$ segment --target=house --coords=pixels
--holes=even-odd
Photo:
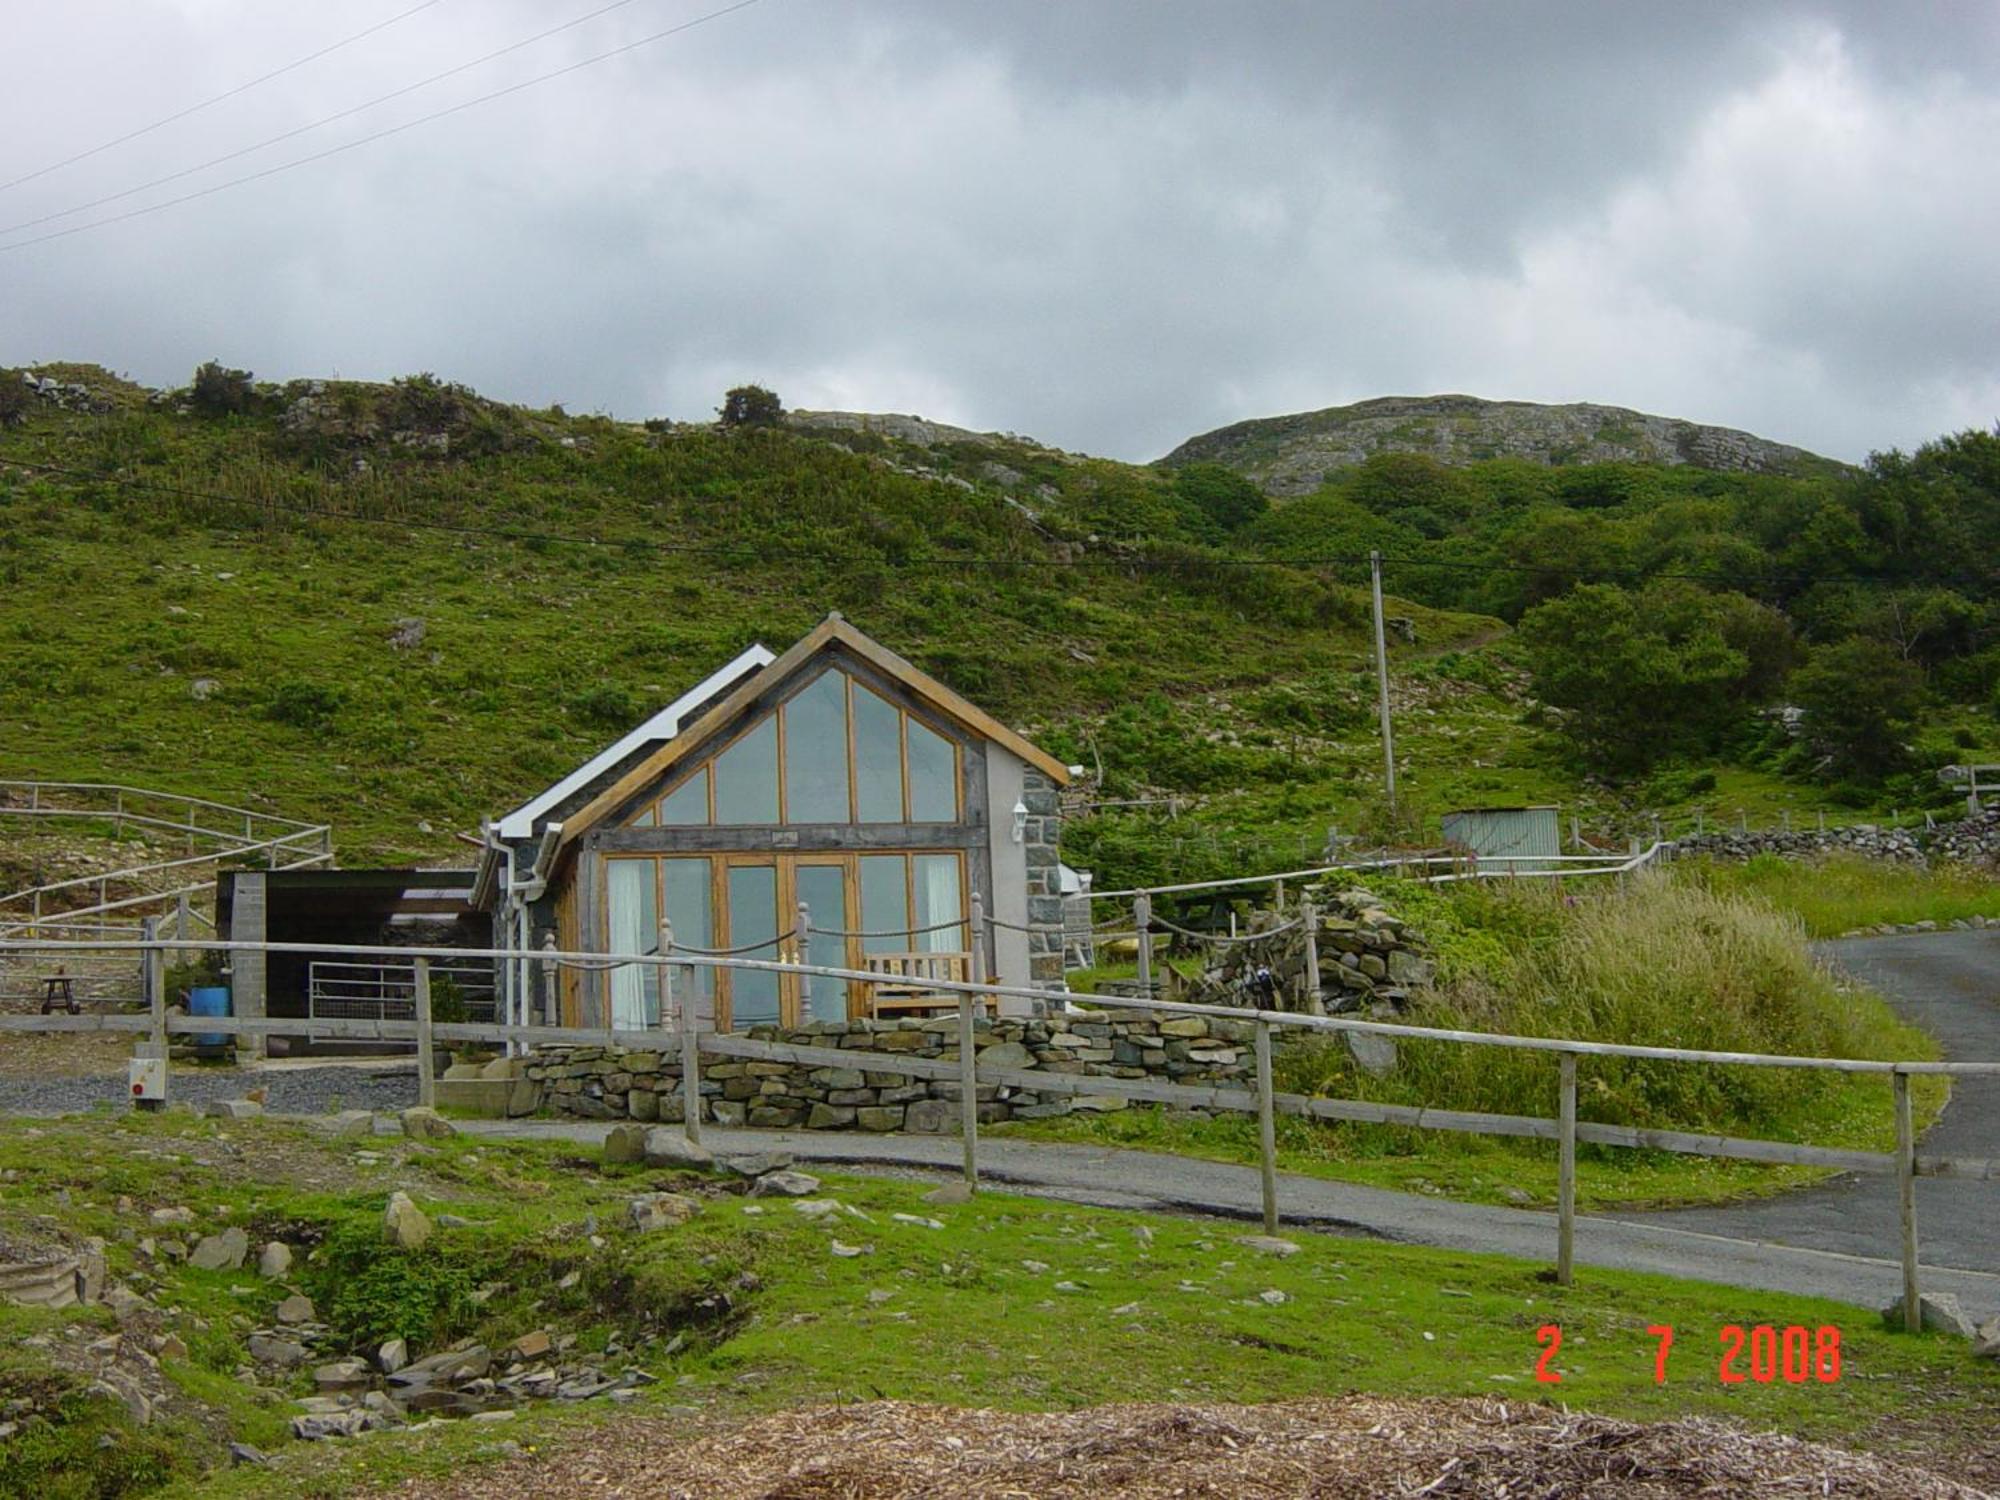
[[[491,824],[470,900],[493,918],[496,948],[657,953],[663,916],[675,946],[878,971],[968,951],[973,898],[990,918],[986,973],[1009,986],[1062,987],[1063,901],[1057,857],[1058,793],[1070,774],[1063,764],[835,614],[781,654],[754,645],[586,763]],[[501,1013],[518,1021],[639,1030],[662,1022],[658,967],[600,970],[525,959],[506,964],[498,978]],[[877,986],[689,966],[672,971],[677,998],[691,1000],[702,1025],[723,1029],[856,1019],[869,1013]]]

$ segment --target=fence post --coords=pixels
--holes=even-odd
[[[1556,1280],[1558,1285],[1569,1286],[1572,1279],[1575,1195],[1576,1097],[1576,1055],[1566,1052],[1560,1055],[1559,1158],[1558,1205],[1559,1229]]]
[[[194,805],[189,805],[187,819],[188,832],[186,836],[186,853],[192,856],[195,852],[195,843],[196,811]]]
[[[810,964],[811,923],[809,905],[805,900],[797,902],[796,933],[796,961],[802,965]],[[800,1012],[799,1019],[802,1024],[812,1021],[812,976],[808,973],[799,974]]]
[[[961,1121],[964,1178],[969,1191],[976,1191],[978,1186],[977,1147],[978,1112],[976,1095],[975,1006],[983,1005],[985,999],[975,991],[960,992],[959,1050],[960,1054]],[[987,977],[985,960],[986,924],[982,899],[975,895],[970,904],[971,948],[971,978],[975,984],[984,983]]]
[[[701,1103],[699,1065],[698,1018],[695,1012],[694,978],[691,971],[688,996],[681,1005],[679,1013],[683,1111],[683,1132],[685,1140],[698,1146],[701,1142]],[[662,919],[662,952],[672,952],[672,932],[670,924]],[[711,983],[714,971],[710,970]]]
[[[1911,1333],[1921,1332],[1922,1324],[1914,1177],[1915,1136],[1908,1074],[1899,1069],[1892,1074],[1897,1136],[1897,1169],[1901,1234],[1904,1328]]]
[[[191,919],[189,894],[185,891],[178,893],[176,912],[176,937],[185,940],[191,937]]]
[[[540,960],[543,980],[543,1018],[552,1025],[561,1023],[560,979],[558,965],[554,959],[546,956]],[[545,932],[542,947],[545,954],[555,951],[558,944],[554,932]]]
[[[142,970],[145,995],[151,1019],[151,1040],[161,1058],[167,1057],[168,1037],[166,1023],[166,1006],[164,966],[164,955],[157,947],[148,946],[142,956]],[[142,920],[142,939],[149,945],[156,943],[159,937],[159,918],[147,917]]]
[[[1274,1103],[1269,1022],[1260,1018],[1255,1024],[1255,1061],[1258,1096],[1261,1186],[1265,1234],[1274,1236],[1278,1233],[1279,1223],[1276,1170]]]
[[[434,1048],[432,1034],[432,1001],[429,958],[420,956],[415,959],[415,1012],[419,1105],[429,1107],[435,1107]]]
[[[1317,949],[1318,922],[1315,903],[1308,897],[1301,900],[1301,921],[1305,938],[1305,1008],[1311,1015],[1325,1015],[1325,1009],[1321,994],[1320,970]]]
[[[1142,998],[1152,998],[1152,949],[1150,927],[1152,916],[1152,902],[1150,894],[1142,891],[1134,899],[1134,922],[1137,933],[1138,953],[1138,981],[1143,992]]]

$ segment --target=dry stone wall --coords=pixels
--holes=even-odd
[[[750,1038],[840,1050],[853,1058],[845,1066],[703,1058],[701,1081],[704,1120],[755,1127],[954,1133],[959,1126],[960,1084],[954,1079],[924,1079],[895,1073],[880,1064],[895,1056],[957,1062],[959,1021],[956,1015],[925,1020],[822,1022],[791,1029],[755,1027]],[[1053,1074],[1249,1087],[1252,1023],[1121,1009],[977,1022],[975,1060],[985,1067],[1044,1071]],[[542,1086],[545,1109],[577,1118],[679,1122],[683,1116],[680,1060],[670,1043],[662,1051],[591,1046],[541,1048],[528,1063],[525,1076]],[[978,1117],[984,1123],[1123,1108],[1126,1100],[1106,1094],[1071,1094],[983,1082],[977,1089]]]

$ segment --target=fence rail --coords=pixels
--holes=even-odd
[[[1576,1143],[1898,1176],[1905,1308],[1913,1332],[1921,1311],[1913,1181],[1915,1176],[2000,1181],[2000,1160],[1936,1156],[1916,1151],[1909,1084],[1912,1077],[2000,1077],[2000,1062],[1859,1059],[1740,1053],[1480,1032],[1152,999],[1129,999],[1098,1008],[1227,1019],[1252,1025],[1257,1064],[1254,1089],[1050,1072],[977,1063],[973,1010],[990,996],[1022,999],[1043,1006],[1096,999],[989,981],[981,965],[985,919],[975,901],[972,978],[934,980],[936,990],[960,996],[960,1046],[957,1060],[868,1052],[867,1069],[899,1076],[959,1080],[968,1181],[977,1184],[976,1089],[986,1084],[1053,1094],[1090,1094],[1258,1115],[1265,1223],[1275,1233],[1279,1222],[1273,1117],[1280,1115],[1554,1141],[1559,1151],[1556,1276],[1566,1284],[1572,1276]],[[837,981],[869,981],[874,974],[837,966],[700,954],[676,948],[664,923],[659,951],[647,955],[540,950],[424,948],[398,949],[413,967],[413,1016],[316,1020],[314,1028],[331,1036],[416,1042],[421,1095],[430,1094],[430,1041],[611,1044],[667,1052],[680,1047],[689,1136],[700,1137],[699,1058],[705,1056],[855,1067],[857,1051],[697,1030],[691,1007],[674,1005],[674,974],[693,969],[749,970]],[[1898,1150],[1884,1153],[1578,1120],[1578,1065],[1595,1058],[1642,1059],[1682,1064],[1808,1069],[1887,1077],[1891,1083],[1898,1130]],[[1280,1093],[1272,1085],[1269,1048],[1275,1030],[1369,1034],[1396,1039],[1552,1053],[1560,1069],[1558,1118],[1517,1116]],[[431,965],[502,959],[539,963],[650,967],[660,972],[662,1026],[644,1029],[432,1022]],[[300,1029],[297,1018],[168,1016],[160,973],[167,953],[193,951],[317,954],[330,961],[380,957],[380,950],[325,944],[225,942],[186,937],[145,941],[0,941],[0,952],[129,952],[143,959],[147,1013],[0,1017],[0,1031],[149,1033],[161,1056],[170,1033],[261,1035]]]

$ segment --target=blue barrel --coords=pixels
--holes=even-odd
[[[228,1016],[232,1014],[230,990],[224,986],[191,988],[189,992],[189,1014],[193,1016]],[[225,1033],[196,1034],[195,1045],[199,1048],[225,1049],[230,1041],[230,1036]]]

